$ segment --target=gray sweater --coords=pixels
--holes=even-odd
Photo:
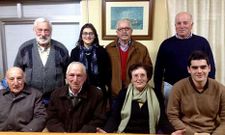
[[[45,66],[43,65],[38,51],[37,43],[38,42],[34,39],[28,41],[21,45],[18,52],[17,56],[13,65],[21,68],[25,71],[26,77],[26,81],[27,85],[29,85],[40,90],[43,94],[49,93],[56,88],[64,85],[65,73],[68,62],[69,56],[68,51],[64,45],[54,40],[51,40],[51,46],[49,55],[46,63]],[[49,95],[51,94],[46,94]]]

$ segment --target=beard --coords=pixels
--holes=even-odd
[[[51,40],[51,36],[36,36],[36,41],[37,39],[38,44],[43,45],[49,44],[50,40]]]

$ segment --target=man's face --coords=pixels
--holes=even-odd
[[[131,76],[132,74],[131,82],[138,91],[142,91],[148,82],[147,74],[145,70],[144,69],[140,67],[141,68],[135,69],[137,70],[132,71]]]
[[[119,24],[116,32],[119,39],[125,42],[127,42],[131,39],[132,31],[132,30],[128,22],[126,21],[121,21]]]
[[[69,85],[69,86],[74,93],[77,93],[83,85],[86,80],[87,76],[83,70],[82,66],[80,65],[76,65],[72,66],[66,76],[66,80]]]
[[[204,60],[192,60],[191,63],[190,67],[188,67],[188,71],[190,74],[194,83],[197,84],[203,84],[201,83],[205,84],[207,80],[208,76],[209,73],[211,69],[209,65],[207,64],[206,60],[202,59]]]
[[[25,81],[24,76],[24,74],[22,70],[18,68],[11,68],[7,71],[6,76],[6,80],[8,84],[9,88],[11,92],[16,94],[21,92],[23,90]]]
[[[48,23],[46,22],[39,22],[35,28],[34,29],[36,35],[36,39],[37,41],[40,45],[44,45],[49,44],[49,43],[51,39],[51,29]]]
[[[185,13],[180,13],[182,14],[178,14],[176,17],[175,23],[176,31],[177,35],[181,37],[181,38],[185,38],[189,36],[191,32],[193,24],[191,19],[190,15],[189,15]]]

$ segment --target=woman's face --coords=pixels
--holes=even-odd
[[[84,28],[86,29],[83,29],[82,35],[82,39],[84,43],[85,47],[89,47],[93,42],[95,38],[94,31],[93,33],[92,29],[88,28]]]
[[[141,67],[139,67],[139,68],[132,71],[131,76],[132,74],[131,82],[137,90],[142,91],[144,87],[145,87],[148,82],[147,74],[145,70]]]

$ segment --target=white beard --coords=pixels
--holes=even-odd
[[[51,39],[51,36],[36,36],[36,38],[37,42],[41,45],[44,45],[49,43]]]

